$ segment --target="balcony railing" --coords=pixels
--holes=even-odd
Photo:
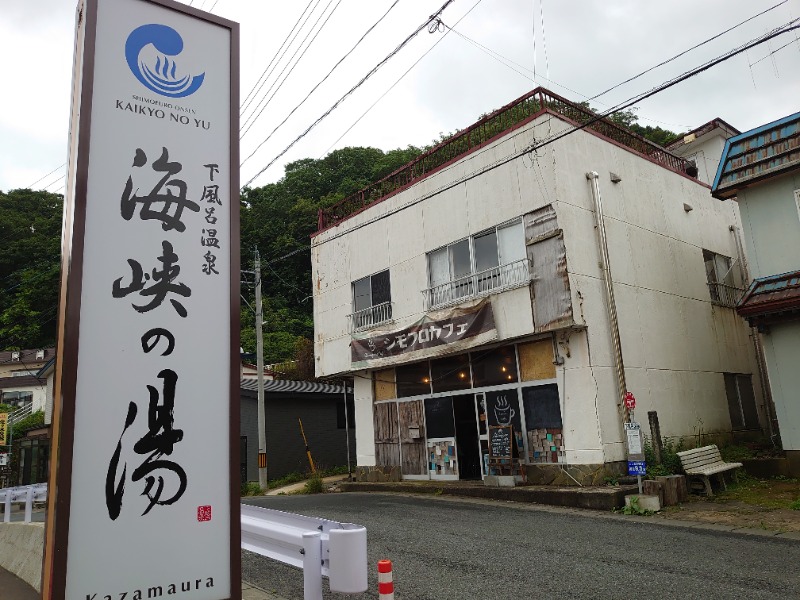
[[[744,289],[737,287],[721,283],[708,283],[712,303],[725,307],[734,308],[744,293]]]
[[[427,309],[437,308],[466,301],[475,298],[525,285],[531,280],[529,259],[522,259],[511,263],[479,272],[424,290],[425,303]]]
[[[353,313],[348,316],[351,333],[366,330],[391,321],[392,317],[392,302],[385,302]]]

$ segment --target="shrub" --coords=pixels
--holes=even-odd
[[[263,491],[258,482],[246,482],[241,485],[241,496],[247,496],[262,495]]]
[[[663,447],[661,455],[661,463],[657,465],[653,447],[649,441],[644,444],[645,455],[645,459],[647,463],[647,475],[651,477],[664,476],[678,474],[682,472],[680,460],[677,453],[684,449],[682,438],[677,438],[677,442],[674,438],[666,438],[663,443]]]
[[[324,484],[322,479],[322,475],[318,472],[316,472],[306,481],[303,492],[305,494],[316,494],[325,492]]]

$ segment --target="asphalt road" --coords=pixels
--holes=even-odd
[[[675,600],[722,598],[800,598],[800,542],[665,525],[661,522],[643,523],[592,512],[559,511],[520,504],[381,494],[342,493],[311,496],[276,496],[247,499],[247,503],[297,513],[356,523],[368,527],[369,592],[349,598],[378,598],[375,565],[382,558],[392,559],[396,600],[480,599],[484,600],[657,598]],[[289,600],[303,599],[302,572],[243,550],[243,579]],[[325,590],[325,598],[346,598]]]

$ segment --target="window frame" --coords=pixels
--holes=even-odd
[[[453,282],[458,279],[482,272],[477,270],[477,259],[475,251],[475,239],[488,235],[493,232],[495,237],[495,251],[498,265],[483,270],[489,270],[493,268],[499,268],[517,261],[509,263],[503,263],[500,251],[499,234],[500,229],[518,225],[523,229],[523,244],[524,242],[524,226],[523,217],[519,216],[491,227],[487,228],[426,252],[426,263],[427,275],[426,280],[429,288]],[[452,257],[450,248],[464,242],[468,241],[470,260],[470,270],[468,274],[455,277]],[[432,274],[430,256],[442,250],[446,250],[448,259],[449,279],[441,283],[434,284],[432,280]]]

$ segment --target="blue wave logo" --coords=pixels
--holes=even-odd
[[[125,45],[125,54],[127,63],[134,76],[147,88],[165,97],[178,98],[189,96],[198,90],[203,82],[205,73],[193,76],[189,75],[177,76],[178,66],[174,57],[182,52],[184,44],[180,35],[173,28],[159,24],[147,24],[134,29],[127,38]],[[156,52],[145,52],[146,57],[142,58],[143,51],[152,44]]]

